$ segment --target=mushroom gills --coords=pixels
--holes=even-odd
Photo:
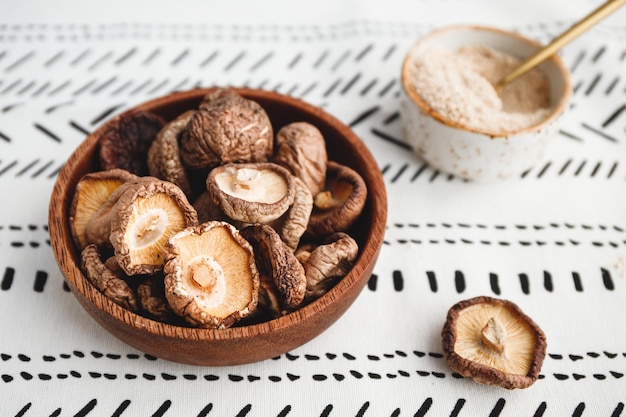
[[[270,204],[277,202],[287,194],[288,190],[288,185],[283,177],[269,170],[259,170],[252,168],[234,168],[218,173],[215,178],[219,188],[229,195],[247,200],[248,201]]]
[[[160,257],[168,237],[177,231],[186,227],[186,219],[184,214],[168,194],[159,193],[146,197],[138,197],[133,207],[128,223],[125,238],[133,254],[134,264],[153,263],[155,257]]]
[[[495,368],[507,373],[522,375],[528,374],[533,358],[536,342],[534,333],[530,327],[507,309],[499,306],[490,305],[486,306],[476,305],[463,310],[458,317],[458,334],[454,350],[461,356],[472,361]]]
[[[185,237],[185,245],[179,245],[180,255],[184,271],[179,291],[187,292],[203,310],[214,316],[223,318],[243,308],[250,303],[250,295],[253,291],[253,284],[251,280],[243,278],[251,274],[247,270],[249,253],[239,246],[228,231],[223,227],[215,227],[200,235],[189,235]]]

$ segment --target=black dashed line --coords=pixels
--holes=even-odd
[[[570,139],[572,139],[576,141],[583,142],[583,139],[571,133],[567,132],[563,130],[559,130],[559,134],[560,134]]]
[[[385,53],[382,58],[383,61],[385,61],[391,57],[391,56],[395,51],[397,47],[395,44],[393,45],[391,45],[387,51]]]
[[[611,82],[605,90],[605,92],[604,90],[605,95],[609,95],[614,89],[614,88],[618,83],[620,79],[617,75]]]
[[[117,81],[117,77],[115,76],[113,76],[99,86],[94,89],[91,93],[93,94],[97,94],[99,93],[112,84]]]
[[[21,80],[20,79],[16,80],[7,86],[0,94],[6,94],[8,93],[21,83]]]
[[[37,97],[42,93],[50,86],[50,82],[48,81],[47,81],[39,87],[32,95],[31,97]]]
[[[572,277],[574,284],[574,286],[577,292],[582,292],[583,290],[583,288],[581,278],[578,272],[572,272]]]
[[[338,59],[331,67],[331,71],[335,71],[346,61],[350,54],[350,53],[351,52],[347,51],[343,53]]]
[[[360,78],[362,74],[358,73],[353,76],[340,91],[340,95],[345,95],[354,85]]]
[[[17,92],[17,95],[20,96],[26,93],[28,90],[32,88],[35,83],[34,81],[30,81],[29,83]]]
[[[145,66],[151,64],[152,62],[161,52],[160,48],[156,48],[141,64]]]
[[[0,139],[6,142],[11,142],[11,139],[5,134],[0,131]]]
[[[52,90],[48,93],[48,96],[52,96],[60,92],[66,88],[71,84],[70,80],[67,80]]]
[[[409,145],[403,141],[388,134],[378,129],[372,127],[371,131],[374,135],[395,145],[399,146],[404,149],[408,150],[412,149],[410,145]]]
[[[35,123],[34,126],[36,129],[40,131],[53,140],[59,143],[62,142],[61,138],[45,127],[38,123]]]
[[[360,93],[363,97],[365,95],[376,85],[377,81],[376,79],[372,79],[360,92]]]
[[[81,53],[73,60],[70,63],[71,66],[75,66],[77,65],[92,52],[91,51],[90,49],[86,49]]]
[[[396,83],[396,79],[395,78],[391,80],[379,91],[378,96],[380,97],[384,97],[391,89]]]
[[[583,160],[574,173],[574,176],[578,176],[582,171],[587,162],[586,160]]]
[[[152,79],[148,79],[134,89],[130,91],[129,95],[135,95],[148,86],[152,83]]]
[[[120,65],[127,61],[129,59],[134,55],[135,55],[137,50],[136,49],[135,47],[134,47],[129,50],[123,55],[115,61],[114,60],[114,64],[119,66]]]
[[[24,63],[29,60],[35,55],[34,51],[31,51],[19,58],[11,64],[5,68],[4,72],[10,72],[15,69],[17,68]]]
[[[298,53],[289,63],[287,67],[290,69],[291,69],[295,68],[297,64],[301,61],[303,55],[301,54],[303,53]]]
[[[582,123],[582,127],[614,143],[619,141],[617,139],[599,130],[592,127],[585,123]]]
[[[245,54],[244,50],[237,55],[224,67],[224,71],[228,71],[234,68],[236,64],[242,60],[245,55]]]
[[[261,58],[255,63],[251,66],[250,70],[251,72],[255,71],[270,60],[273,56],[273,52],[269,52]]]
[[[405,172],[409,165],[406,163],[404,164],[403,164],[396,174],[390,179],[391,183],[393,183],[397,181],[404,172]]]
[[[602,74],[598,73],[592,80],[590,84],[587,89],[586,89],[584,94],[587,96],[591,94],[602,77]]]
[[[606,127],[618,118],[620,114],[626,110],[626,104],[623,104],[618,108],[603,122],[601,126],[604,128]]]
[[[112,52],[110,51],[109,51],[91,64],[88,68],[89,71],[92,71],[96,69],[104,63],[112,56]]]

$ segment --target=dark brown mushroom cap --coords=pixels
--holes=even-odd
[[[79,181],[76,186],[70,210],[69,222],[73,239],[79,249],[83,249],[88,243],[85,234],[85,229],[87,224],[91,218],[104,204],[108,199],[115,189],[124,183],[138,178],[133,174],[123,169],[112,169],[112,170],[89,173],[83,176]]]
[[[162,274],[158,274],[154,276],[146,276],[144,280],[137,286],[137,297],[143,313],[150,318],[165,322],[173,322],[179,317],[174,314],[165,297],[164,283]]]
[[[511,301],[480,296],[459,302],[450,308],[445,325],[442,330],[442,345],[444,356],[452,369],[462,375],[484,384],[501,386],[508,389],[527,388],[537,380],[546,353],[547,343],[545,335],[538,325]]]
[[[314,196],[314,204],[306,234],[310,236],[327,236],[335,232],[347,231],[361,213],[365,205],[367,196],[367,187],[361,176],[351,168],[333,161],[328,161],[327,168],[325,190]]]
[[[88,280],[105,296],[119,305],[131,311],[138,311],[138,306],[137,299],[135,293],[124,279],[124,274],[119,270],[115,270],[108,268],[102,260],[98,247],[94,244],[89,244],[81,251],[81,258],[82,268]]]
[[[181,159],[186,167],[192,169],[209,169],[222,164],[237,162],[256,162],[267,161],[273,151],[273,132],[270,120],[266,112],[257,102],[244,98],[233,92],[229,93],[218,91],[205,100],[190,120],[181,138]]]
[[[313,200],[312,195],[308,188],[300,178],[293,176],[293,183],[295,191],[293,202],[287,211],[278,219],[270,224],[278,233],[283,241],[293,250],[297,248],[301,238],[304,234],[308,226],[309,220],[313,206]]]
[[[114,249],[117,260],[124,271],[129,275],[151,274],[162,269],[164,260],[163,250],[167,239],[175,233],[187,227],[197,224],[197,213],[182,191],[173,184],[153,177],[144,177],[139,181],[130,183],[125,191],[121,194],[110,215],[111,230],[109,239]]]
[[[180,158],[179,138],[181,134],[186,128],[191,117],[195,114],[195,110],[190,110],[177,117],[176,119],[166,124],[159,132],[149,148],[147,155],[147,164],[150,175],[175,184],[190,198],[192,192],[187,173]]]
[[[301,179],[314,196],[324,189],[327,165],[327,154],[324,137],[317,127],[307,122],[295,122],[284,126],[278,132],[276,136],[275,149],[272,161],[287,168],[292,174]]]
[[[257,266],[261,273],[270,277],[280,296],[283,311],[293,309],[300,305],[304,299],[307,281],[304,268],[295,256],[294,251],[282,241],[280,236],[271,226],[263,224],[255,224],[244,228],[240,232],[243,237],[250,242],[253,248]]]
[[[166,260],[164,269],[166,297],[173,311],[195,326],[209,328],[228,328],[254,311],[258,302],[259,274],[256,266],[252,247],[233,226],[225,222],[214,221],[201,224],[181,231],[170,238],[165,248]]]
[[[359,248],[357,242],[347,234],[343,232],[338,232],[331,235],[320,245],[313,247],[302,248],[296,256],[304,261],[303,264],[307,282],[306,298],[310,300],[314,299],[322,295],[335,284],[338,279],[346,275],[352,267],[358,255]]]
[[[148,175],[147,156],[148,149],[158,133],[165,124],[165,120],[158,115],[145,111],[129,111],[116,117],[106,124],[105,131],[101,134],[99,144],[99,159],[102,170],[121,168],[140,176]]]
[[[277,219],[285,213],[292,204],[295,196],[295,188],[293,184],[293,176],[284,168],[276,164],[266,162],[254,163],[228,164],[214,168],[209,174],[206,181],[207,189],[213,200],[230,219],[248,223],[267,223]]]

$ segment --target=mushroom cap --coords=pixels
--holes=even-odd
[[[442,333],[442,344],[444,356],[453,370],[480,383],[491,385],[498,385],[508,389],[527,388],[535,382],[539,375],[546,351],[547,343],[545,335],[538,325],[513,302],[484,296],[481,296],[459,302],[450,308]]]
[[[210,169],[221,164],[236,162],[252,162],[267,161],[273,151],[273,130],[269,117],[263,108],[256,102],[238,95],[233,89],[216,90],[213,94],[207,96],[189,122],[186,129],[181,137],[181,158],[185,166],[192,169]]]
[[[101,134],[99,144],[99,159],[102,170],[118,168],[124,169],[134,174],[142,176],[148,174],[147,161],[147,152],[157,134],[165,124],[165,120],[156,114],[146,111],[130,111],[119,115],[106,124],[106,130]]]
[[[356,171],[349,167],[333,161],[328,161],[327,166],[325,190],[314,196],[314,204],[306,234],[310,236],[327,236],[335,232],[347,231],[361,213],[365,205],[367,196],[367,187],[363,179]]]
[[[76,186],[70,210],[70,215],[69,220],[72,236],[77,246],[82,250],[88,243],[85,234],[85,229],[87,224],[91,218],[104,204],[115,190],[124,183],[138,178],[133,174],[123,169],[111,169],[113,170],[102,171],[85,174],[79,181]]]
[[[280,236],[271,226],[264,224],[255,224],[241,229],[240,233],[253,247],[257,266],[263,275],[269,276],[280,296],[280,304],[284,310],[290,310],[300,305],[304,299],[307,281],[304,269],[292,250],[286,243],[282,241]]]
[[[179,141],[179,137],[186,127],[191,117],[196,113],[193,109],[182,114],[172,121],[166,124],[159,132],[149,148],[147,155],[147,164],[150,175],[175,184],[182,189],[187,196],[191,196],[192,191],[186,171],[180,158]]]
[[[324,137],[318,128],[307,122],[295,122],[284,126],[278,131],[276,138],[274,155],[272,161],[287,168],[292,174],[301,179],[313,195],[318,194],[324,188],[327,165],[327,154]]]
[[[97,245],[93,244],[89,244],[81,251],[81,262],[83,271],[90,282],[105,296],[113,301],[117,304],[129,310],[134,311],[138,311],[138,304],[136,294],[124,279],[125,277],[120,270],[112,270],[103,262]]]
[[[112,213],[110,239],[120,266],[128,275],[151,274],[162,269],[164,261],[163,249],[168,238],[175,233],[186,228],[197,224],[197,213],[182,191],[174,184],[151,177],[144,177],[130,185],[119,198]]]
[[[293,183],[295,191],[293,202],[289,208],[280,218],[275,221],[270,223],[273,228],[278,232],[282,240],[293,250],[297,248],[301,238],[306,231],[313,206],[313,198],[309,189],[299,177],[293,176]]]
[[[265,162],[253,163],[228,164],[214,168],[209,174],[206,181],[207,189],[213,199],[227,216],[234,220],[249,223],[267,223],[275,220],[285,213],[292,204],[295,196],[295,188],[293,184],[293,176],[284,168],[276,164]]]
[[[303,247],[299,252],[297,256],[304,260],[303,266],[305,271],[307,284],[306,297],[309,301],[322,295],[335,283],[337,279],[346,275],[352,267],[358,255],[358,244],[354,239],[344,232],[337,232],[327,237],[325,241],[320,245],[313,247]]]
[[[208,328],[227,328],[248,315],[255,309],[258,301],[259,273],[256,267],[252,246],[245,240],[233,226],[226,222],[211,221],[181,231],[171,237],[166,245],[165,282],[166,297],[173,310],[193,325]]]

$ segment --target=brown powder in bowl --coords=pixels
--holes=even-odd
[[[532,70],[521,76],[503,88],[499,96],[492,86],[519,65],[521,61],[513,56],[485,46],[477,45],[469,45],[454,52],[441,48],[429,48],[412,63],[411,80],[417,94],[432,108],[446,118],[472,129],[490,134],[504,134],[514,132],[537,124],[548,117],[550,97],[547,77],[537,69]]]

